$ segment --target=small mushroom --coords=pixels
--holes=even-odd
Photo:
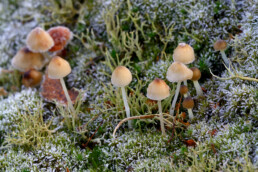
[[[222,56],[222,58],[226,66],[229,67],[229,61],[225,53],[225,49],[227,48],[227,44],[226,41],[222,40],[217,40],[214,44],[214,48],[216,51],[220,51],[220,52]]]
[[[193,71],[193,77],[191,79],[193,82],[194,86],[196,90],[197,95],[199,96],[203,96],[203,92],[201,87],[198,81],[199,80],[201,76],[201,72],[198,68],[194,67],[191,67],[193,68],[189,68]]]
[[[70,40],[72,39],[73,35],[71,31],[70,32],[69,28],[62,26],[56,26],[58,27],[53,27],[51,28],[47,31],[54,41],[54,45],[50,50],[49,48],[49,52],[54,52],[63,50]]]
[[[167,72],[166,78],[171,82],[177,82],[177,86],[176,90],[172,104],[171,108],[170,109],[170,115],[173,115],[176,103],[180,89],[181,82],[192,78],[193,73],[187,66],[180,62],[173,62],[168,69]]]
[[[33,69],[40,70],[44,67],[45,63],[45,60],[43,55],[39,53],[35,53],[29,50],[29,49],[25,47],[21,49],[20,49],[12,59],[11,63],[14,68],[22,72],[28,71],[29,70],[33,68]]]
[[[161,100],[162,100],[168,97],[171,94],[169,93],[170,89],[169,87],[163,80],[156,78],[158,79],[156,79],[150,83],[147,89],[147,96],[149,99],[156,100],[158,101],[158,105],[160,117],[160,122],[162,134],[163,135],[167,134],[165,132],[164,121],[162,111]]]
[[[35,87],[39,85],[40,85],[42,78],[42,73],[34,69],[32,69],[28,71],[23,74],[22,83],[24,85],[27,87]]]
[[[54,46],[54,41],[50,35],[46,31],[39,27],[37,27],[31,31],[27,36],[26,41],[27,47],[33,52],[37,53],[41,53],[48,59],[52,58],[47,54],[47,51]]]
[[[175,50],[174,51],[173,56],[173,60],[176,62],[180,62],[186,65],[192,63],[195,59],[194,51],[192,47],[188,44],[184,43],[179,43]],[[185,80],[183,84],[187,86],[187,80]]]
[[[185,85],[181,85],[180,88],[180,94],[184,96],[186,99],[188,91],[188,87]]]
[[[130,116],[130,109],[128,104],[127,99],[125,88],[125,86],[129,85],[132,80],[132,75],[129,69],[124,66],[118,66],[113,72],[111,77],[111,81],[114,86],[117,87],[121,87],[123,100],[126,112],[127,118],[131,117]],[[132,122],[130,121],[128,121],[128,126],[131,130],[132,126]]]
[[[58,56],[56,56],[52,58],[49,64],[47,69],[48,77],[51,79],[60,79],[61,84],[65,95],[67,100],[68,106],[72,114],[73,112],[74,114],[75,110],[74,107],[73,107],[71,99],[69,95],[63,78],[69,74],[70,74],[71,70],[70,64],[65,60],[62,58]]]
[[[193,99],[189,96],[190,97],[185,98],[183,102],[183,107],[187,109],[188,110],[189,118],[192,119],[194,118],[192,110],[193,106],[194,108],[194,103]]]

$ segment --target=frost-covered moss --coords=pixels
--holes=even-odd
[[[22,115],[24,111],[31,110],[38,110],[38,102],[41,101],[37,92],[35,89],[25,89],[27,90],[22,90],[22,91],[9,96],[8,98],[0,100],[0,131],[8,132],[13,131],[14,131],[17,126],[15,122],[17,119],[19,111]]]

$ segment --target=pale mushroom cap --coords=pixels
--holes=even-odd
[[[192,78],[193,74],[192,70],[190,70],[187,66],[182,63],[178,62],[173,62],[168,69],[167,72],[166,78],[171,82],[178,82],[187,80]]]
[[[28,48],[24,47],[25,48],[20,49],[13,58],[11,62],[13,67],[18,70],[24,72],[30,69],[32,69],[41,70],[42,68],[45,64],[45,60],[43,55],[39,53],[35,53],[31,52]]]
[[[34,29],[27,35],[26,42],[27,46],[31,51],[36,52],[45,52],[49,50],[50,48],[54,46],[54,42],[51,36],[45,31],[42,28],[38,27]]]
[[[185,43],[179,43],[179,44],[175,50],[174,49],[173,57],[174,61],[180,62],[186,64],[192,63],[195,59],[194,51],[192,47],[189,45]]]
[[[195,67],[191,67],[193,68],[189,68],[193,71],[193,75],[191,79],[191,80],[196,81],[200,79],[201,77],[201,71],[197,68]]]
[[[216,51],[220,51],[220,50],[224,51],[227,47],[227,45],[226,41],[222,40],[217,40],[214,44],[214,48]]]
[[[70,73],[71,73],[71,68],[69,63],[64,59],[58,56],[54,56],[56,57],[53,57],[48,66],[48,77],[51,79],[60,79],[66,76]]]
[[[111,81],[114,86],[119,87],[123,87],[128,85],[132,80],[132,75],[129,69],[124,66],[118,66],[113,72],[112,74]]]
[[[157,78],[158,79],[156,79],[150,83],[147,89],[147,96],[149,99],[156,100],[162,100],[166,98],[170,95],[170,89],[168,85],[162,80]]]

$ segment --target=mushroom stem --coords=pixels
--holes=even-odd
[[[162,111],[161,100],[158,100],[158,106],[159,110],[160,122],[162,134],[164,136],[166,134],[164,124],[163,115]]]
[[[72,123],[73,121],[73,125],[75,128],[75,110],[72,104],[72,102],[69,95],[64,81],[63,78],[60,78],[60,81],[65,95],[67,100],[68,105],[70,112],[73,116],[72,121],[73,119]]]
[[[197,81],[193,81],[194,86],[196,90],[196,92],[198,96],[203,96],[203,92],[198,81],[196,80]]]
[[[170,115],[174,115],[174,111],[176,103],[180,89],[181,81],[179,81],[178,83],[177,81],[177,86],[173,101],[170,109]]]
[[[121,87],[122,93],[122,95],[123,99],[126,112],[127,118],[131,117],[130,116],[130,110],[127,100],[126,92],[125,91],[125,87]],[[132,127],[132,121],[128,121],[128,126],[130,130]]]
[[[189,118],[192,119],[194,118],[193,114],[192,109],[186,109],[188,110]]]
[[[43,54],[43,55],[47,60],[46,59],[47,63],[51,60],[51,56],[46,52],[41,53]]]
[[[187,92],[185,95],[184,93],[184,98],[188,97],[188,96]]]
[[[185,86],[187,86],[187,80],[185,80],[184,83]]]
[[[226,66],[229,67],[229,61],[224,51],[225,50],[220,50],[220,52],[222,56],[222,58]]]

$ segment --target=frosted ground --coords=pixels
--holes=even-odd
[[[31,0],[1,0],[0,5],[0,77],[0,87],[6,91],[0,93],[0,171],[190,171],[258,171],[258,99],[257,82],[236,78],[224,80],[214,77],[211,73],[223,78],[229,78],[230,74],[223,65],[220,53],[213,50],[213,43],[220,38],[226,40],[228,47],[225,52],[231,61],[237,75],[253,78],[258,78],[257,32],[258,28],[257,0],[216,1],[210,0],[169,1],[141,0],[88,1],[84,0],[42,0],[35,2]],[[26,35],[37,26],[47,29],[57,25],[67,26],[75,36],[60,55],[70,62],[73,71],[64,79],[69,89],[73,87],[81,90],[81,98],[76,106],[78,110],[78,119],[75,128],[70,128],[64,116],[66,111],[54,101],[46,101],[40,94],[41,88],[26,88],[21,82],[22,74],[11,67],[11,60],[18,50],[25,46]],[[183,121],[166,128],[167,135],[162,137],[158,119],[149,119],[133,120],[133,130],[128,129],[127,123],[123,124],[116,134],[116,140],[112,136],[115,126],[126,117],[120,89],[114,88],[110,81],[112,72],[118,64],[127,66],[133,74],[133,80],[127,89],[132,116],[158,114],[157,104],[146,98],[146,90],[149,83],[157,77],[163,79],[172,88],[170,96],[162,104],[164,113],[168,112],[176,84],[166,81],[166,72],[173,59],[173,51],[180,42],[186,42],[194,48],[196,59],[189,67],[198,67],[202,73],[200,84],[205,90],[205,95],[202,99],[197,97],[192,83],[189,82],[189,90],[195,102],[193,110],[195,118],[191,121],[187,116]],[[180,106],[180,112],[188,112]],[[2,72],[9,69],[13,72]]]

